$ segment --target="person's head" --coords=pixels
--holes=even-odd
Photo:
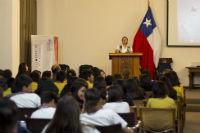
[[[111,86],[108,88],[107,97],[108,102],[117,102],[122,101],[123,97],[123,91],[121,87],[122,86],[116,85],[112,85],[114,86]]]
[[[132,79],[125,80],[124,83],[123,89],[124,89],[126,93],[132,93],[138,90],[139,88],[139,86],[135,78],[130,78]]]
[[[63,96],[58,102],[56,109],[55,114],[48,127],[46,130],[46,133],[82,133],[80,121],[80,110],[79,106],[77,102],[73,97],[69,96]]]
[[[112,85],[115,80],[115,78],[113,76],[109,75],[108,76],[107,75],[105,79],[107,86],[108,86]]]
[[[159,79],[159,81],[160,81],[164,82],[167,88],[168,92],[171,90],[173,90],[173,87],[169,79],[165,76],[161,76]]]
[[[84,79],[92,83],[94,82],[94,76],[92,72],[93,71],[84,71],[83,74],[83,79]]]
[[[84,95],[85,99],[85,104],[84,102],[85,107],[86,108],[84,108],[87,113],[96,113],[94,112],[98,111],[99,107],[98,109],[98,104],[100,100],[101,97],[100,94],[99,90],[98,90],[95,88],[91,89],[86,90],[86,91]]]
[[[31,72],[30,76],[34,82],[38,82],[40,79],[41,72],[37,70],[33,70],[35,71]]]
[[[67,73],[70,69],[70,67],[68,65],[64,64],[59,64],[60,67],[62,71],[65,71]]]
[[[56,105],[58,101],[58,97],[56,93],[49,91],[45,91],[47,92],[43,92],[41,96],[41,104],[43,105],[47,105],[49,107],[56,107]]]
[[[139,76],[140,85],[143,89],[144,88],[145,91],[151,91],[152,89],[152,84],[149,72],[147,71],[149,70],[142,70],[141,73],[140,78]]]
[[[16,78],[16,79],[14,87],[14,90],[15,88],[14,92],[32,92],[31,83],[32,83],[32,79],[28,76],[24,74],[20,75]]]
[[[122,36],[122,43],[123,45],[127,45],[128,43],[128,39],[125,35],[123,38]]]
[[[3,133],[16,133],[16,127],[18,119],[19,113],[19,111],[16,105],[13,101],[6,99],[0,99],[0,132]]]
[[[0,77],[0,88],[4,90],[8,87],[7,84],[7,82],[5,78],[4,77]]]
[[[44,71],[42,74],[42,79],[44,80],[51,79],[51,71]]]
[[[4,76],[7,80],[11,78],[12,78],[12,71],[8,69],[7,69],[5,70],[4,70],[3,74]]]
[[[61,70],[61,71],[58,72],[57,77],[57,81],[61,82],[65,82],[64,81],[66,78],[66,72]]]
[[[152,85],[153,97],[156,98],[164,98],[167,96],[167,92],[166,89],[167,91],[165,83],[161,81],[154,81]]]
[[[75,70],[71,69],[67,72],[67,78],[74,77],[76,77],[76,73]]]
[[[100,70],[100,76],[104,78],[105,80],[106,77],[106,73],[102,70]]]
[[[98,89],[99,90],[101,94],[101,98],[104,99],[106,99],[106,88],[107,86],[104,78],[102,77],[97,77],[96,79],[95,77],[94,84],[94,88]]]
[[[57,75],[61,69],[59,65],[58,64],[54,64],[51,68],[52,73],[53,75],[53,79],[56,80]]]
[[[21,63],[19,66],[18,70],[18,74],[16,75],[27,74],[28,74],[29,69],[27,64],[25,63]]]
[[[83,79],[79,79],[81,78],[77,79],[78,80],[74,81],[71,87],[71,91],[73,96],[77,101],[82,102],[84,101],[84,94],[88,86],[87,87],[87,82]]]

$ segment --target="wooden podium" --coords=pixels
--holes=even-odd
[[[139,77],[140,73],[140,58],[142,55],[142,53],[110,53],[109,55],[109,59],[113,60],[112,61],[112,75],[117,74],[121,74],[124,78],[126,75]]]

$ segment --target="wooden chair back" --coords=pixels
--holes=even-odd
[[[50,121],[49,119],[26,119],[27,128],[29,129],[31,133],[41,133],[42,131],[45,127]]]
[[[123,133],[123,131],[121,127],[121,124],[115,124],[117,125],[105,126],[95,126],[97,129],[98,130],[102,133]]]

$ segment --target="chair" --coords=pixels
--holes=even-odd
[[[128,124],[128,125],[126,126],[131,127],[135,126],[137,119],[137,115],[135,113],[131,112],[129,113],[120,113],[119,116],[123,118]]]
[[[20,118],[20,120],[26,120],[24,119],[30,118],[31,114],[39,108],[19,108]]]
[[[25,122],[26,120],[27,127],[30,131],[32,133],[38,133],[42,132],[42,131],[45,127],[50,121],[49,119],[26,119]]]
[[[152,132],[163,132],[168,133],[166,132],[171,132],[175,133],[176,132],[175,119],[176,115],[175,113],[175,109],[166,109],[148,108],[140,108],[140,118],[142,122],[141,125],[140,132],[142,133],[143,131]]]
[[[97,129],[98,130],[102,133],[123,133],[123,131],[121,127],[121,124],[115,124],[117,125],[105,126],[95,126]]]

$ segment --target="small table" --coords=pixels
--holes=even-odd
[[[192,89],[194,86],[194,81],[193,81],[195,73],[196,74],[200,74],[200,67],[185,67],[188,68],[189,72],[189,89]]]

